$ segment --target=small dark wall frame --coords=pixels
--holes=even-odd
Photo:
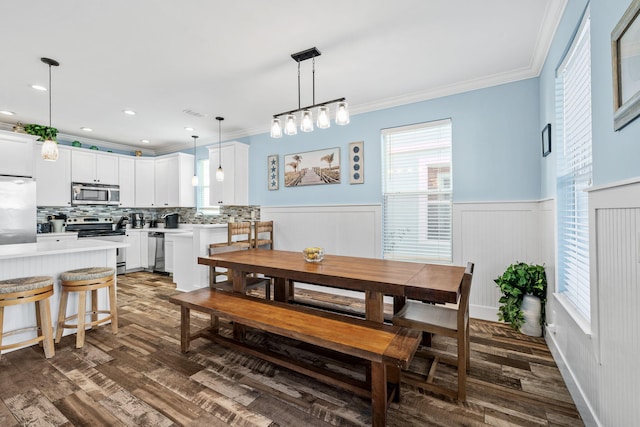
[[[544,157],[548,156],[551,152],[551,124],[549,123],[543,128],[542,133],[542,153],[543,157]]]

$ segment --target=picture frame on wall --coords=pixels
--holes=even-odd
[[[350,184],[364,184],[364,144],[362,140],[358,142],[353,142],[349,144],[349,161],[350,167],[349,171],[350,179]]]
[[[292,187],[312,185],[335,184],[339,184],[341,172],[340,167],[340,147],[290,154],[284,156],[284,171],[285,187]]]
[[[640,0],[634,0],[623,15],[611,34],[612,68],[613,66],[614,130],[618,131],[640,116],[640,49],[637,48],[640,44]]]
[[[542,153],[543,157],[547,157],[551,152],[551,124],[549,123],[543,128],[542,133]]]
[[[279,157],[276,153],[276,155],[269,155],[267,159],[267,169],[268,173],[267,174],[268,190],[278,190],[279,186]]]

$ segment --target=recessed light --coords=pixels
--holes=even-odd
[[[145,139],[143,139],[139,141],[141,141],[141,142],[146,144],[150,143],[150,141]]]
[[[136,112],[132,110],[126,109],[122,111],[124,112],[123,113],[127,115],[136,115]]]
[[[7,116],[11,116],[15,115],[15,113],[11,111],[4,110],[0,110],[0,114],[7,115]]]
[[[195,129],[191,127],[185,127],[184,129],[187,131],[194,131]]]
[[[92,132],[93,130],[92,128],[86,127],[81,127],[80,129],[87,132]]]
[[[43,86],[34,84],[34,85],[31,86],[33,89],[41,91],[47,91],[47,88]]]

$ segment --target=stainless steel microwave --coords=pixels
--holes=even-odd
[[[83,183],[73,182],[71,188],[71,193],[72,205],[120,205],[120,190],[118,185],[111,185],[87,183]]]

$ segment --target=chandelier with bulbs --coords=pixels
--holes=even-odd
[[[271,122],[271,137],[276,138],[282,137],[283,133],[287,135],[296,135],[298,125],[295,113],[300,113],[300,128],[302,132],[310,132],[314,130],[314,122],[312,109],[317,108],[316,114],[317,118],[316,124],[318,128],[325,129],[330,127],[330,112],[329,105],[336,104],[335,121],[337,125],[345,125],[350,123],[348,105],[345,97],[318,103],[315,102],[315,57],[320,56],[320,51],[315,47],[309,49],[290,55],[298,64],[298,108],[293,110],[275,114]],[[313,60],[312,70],[313,90],[313,104],[305,107],[301,107],[300,96],[300,63],[309,59]],[[280,120],[284,116],[284,123]]]

